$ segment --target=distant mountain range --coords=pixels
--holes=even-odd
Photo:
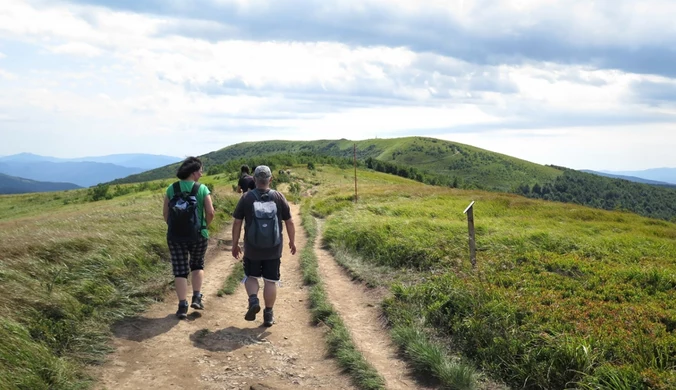
[[[0,194],[13,194],[35,192],[63,191],[68,190],[81,188],[81,187],[71,183],[46,182],[42,182],[1,174],[0,175]]]
[[[181,158],[172,156],[147,154],[118,154],[102,156],[95,156],[75,158],[59,158],[39,155],[28,153],[15,154],[15,155],[0,157],[0,162],[22,162],[26,163],[47,162],[84,162],[107,163],[129,168],[138,168],[144,170],[154,169],[183,160]]]
[[[583,172],[589,173],[611,178],[627,180],[632,182],[668,187],[676,187],[676,182],[660,181],[647,179],[642,177],[627,175],[619,174],[618,172],[610,173],[606,171],[580,170]],[[640,172],[642,171],[628,171],[628,173],[633,173]]]
[[[644,179],[649,180],[660,182],[665,182],[671,184],[676,184],[676,168],[668,168],[654,168],[645,170],[635,171],[611,171],[605,170],[601,171],[602,173],[625,176],[636,177]]]
[[[181,161],[179,157],[145,154],[121,154],[102,156],[85,157],[68,159],[37,155],[29,153],[20,153],[15,155],[0,157],[0,173],[22,179],[44,182],[72,183],[81,187],[87,187],[125,177]]]

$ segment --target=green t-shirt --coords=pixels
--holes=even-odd
[[[206,185],[202,184],[199,188],[197,195],[198,203],[198,212],[199,216],[202,226],[206,226],[204,207],[204,199],[211,193]],[[180,180],[179,183],[180,183],[181,191],[187,192],[191,191],[195,181],[190,181]],[[174,195],[173,183],[166,189],[166,195],[170,200]],[[208,228],[204,228],[201,232],[204,238],[209,238]]]

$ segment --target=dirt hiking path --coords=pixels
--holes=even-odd
[[[253,323],[243,320],[248,298],[242,285],[233,296],[216,297],[217,292],[233,268],[242,264],[231,256],[231,233],[229,227],[218,237],[225,245],[210,245],[205,272],[205,280],[203,288],[205,311],[190,310],[188,320],[179,321],[174,314],[177,307],[175,293],[170,291],[163,302],[152,305],[147,312],[113,326],[115,352],[110,355],[108,362],[96,370],[99,381],[95,388],[112,390],[131,389],[313,389],[353,389],[349,378],[341,372],[335,361],[327,357],[323,328],[311,325],[308,307],[308,290],[303,286],[299,262],[299,252],[306,244],[306,235],[302,228],[297,206],[292,205],[292,213],[296,228],[297,255],[292,256],[289,251],[286,238],[281,267],[282,288],[278,288],[278,295],[275,307],[275,323],[271,328],[262,327],[262,310]],[[258,295],[262,301],[262,289]]]
[[[217,292],[234,267],[241,267],[241,263],[231,256],[231,228],[227,228],[209,245],[203,289],[205,311],[189,310],[188,320],[179,321],[175,316],[177,303],[174,290],[167,294],[164,301],[153,305],[144,314],[113,325],[113,352],[106,363],[93,373],[100,378],[96,389],[120,390],[125,389],[335,389],[354,389],[350,379],[326,353],[325,328],[312,325],[308,308],[308,289],[303,285],[299,260],[301,250],[308,242],[301,225],[298,206],[291,205],[296,230],[297,254],[292,257],[285,242],[281,268],[282,283],[275,306],[275,323],[271,328],[262,327],[262,310],[253,323],[243,320],[248,298],[241,284],[234,295],[218,297]],[[406,364],[399,358],[381,319],[380,301],[384,293],[353,282],[328,251],[321,247],[321,237],[317,237],[314,247],[322,280],[330,301],[348,328],[356,346],[385,380],[387,390],[424,388],[410,378]],[[262,288],[258,295],[262,301]]]
[[[355,344],[365,358],[379,373],[384,378],[386,388],[393,390],[423,388],[412,379],[406,363],[399,358],[395,347],[381,319],[380,303],[386,292],[371,289],[361,284],[354,283],[344,269],[336,262],[331,253],[322,247],[321,233],[322,229],[321,221],[317,221],[319,235],[315,242],[314,249],[317,256],[321,278],[325,286],[330,301],[349,330]]]

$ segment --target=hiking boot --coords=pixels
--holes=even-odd
[[[270,309],[265,308],[263,315],[264,319],[263,325],[267,327],[273,326],[274,322],[274,318],[273,311],[270,307]]]
[[[204,309],[204,306],[202,302],[203,294],[196,295],[198,296],[193,295],[192,300],[192,302],[190,306],[195,309],[202,310]]]
[[[260,310],[260,306],[259,301],[257,297],[251,297],[253,298],[249,298],[249,302],[248,309],[245,315],[245,320],[250,321],[254,321],[256,317],[256,315]]]
[[[186,300],[185,304],[183,304],[179,303],[177,313],[176,311],[176,316],[180,319],[187,319],[188,305]]]

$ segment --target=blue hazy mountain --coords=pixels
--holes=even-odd
[[[61,191],[81,188],[80,186],[70,183],[46,182],[36,181],[23,178],[0,174],[0,194],[14,194],[36,192]]]
[[[0,157],[0,162],[23,162],[27,163],[40,162],[62,162],[68,160],[54,157],[42,156],[30,153],[20,153],[18,154]]]
[[[662,181],[651,180],[639,177],[618,174],[608,173],[605,171],[581,170],[579,171],[598,175],[611,178],[620,179],[626,180],[638,183],[648,184],[662,186],[674,186],[674,184],[668,182]]]
[[[92,162],[53,162],[45,161],[43,162],[0,162],[0,173],[38,181],[63,182],[73,183],[83,187],[87,187],[121,178],[144,171],[145,169],[124,167],[118,165]]]
[[[153,169],[178,162],[183,159],[174,156],[145,154],[117,154],[101,156],[93,156],[74,158],[60,158],[38,155],[30,153],[20,153],[13,155],[0,157],[0,162],[23,162],[27,163],[40,162],[88,162],[107,163],[130,168],[140,168],[146,170]]]
[[[108,163],[126,167],[140,168],[144,170],[148,170],[153,169],[181,161],[182,159],[178,157],[162,155],[140,154],[117,154],[113,155],[94,157],[86,157],[70,159],[67,161],[80,162],[88,161],[91,162]]]
[[[172,156],[145,154],[121,154],[75,158],[59,158],[26,153],[22,153],[8,156],[0,157],[0,173],[11,176],[42,182],[60,182],[73,183],[79,186],[87,187],[121,178],[181,161],[181,158]]]
[[[635,171],[612,171],[604,170],[600,172],[610,174],[636,177],[644,179],[661,182],[665,182],[671,184],[676,184],[676,168],[655,168],[643,170]]]

